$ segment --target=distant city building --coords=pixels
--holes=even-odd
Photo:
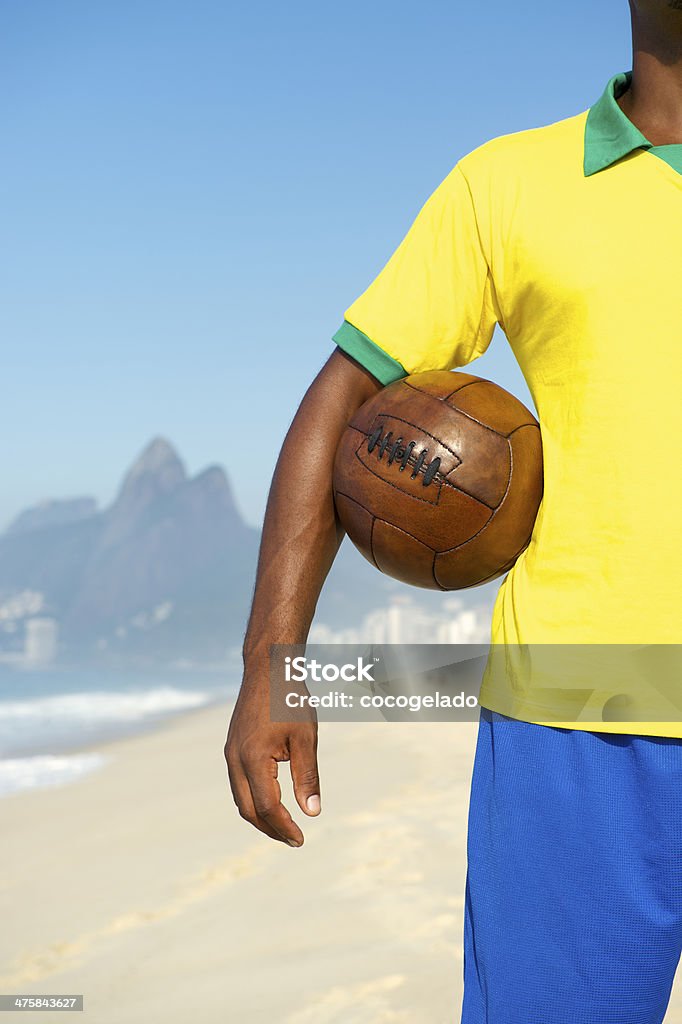
[[[35,615],[41,611],[45,602],[44,595],[40,592],[27,589],[10,596],[0,603],[0,624],[15,622],[29,615]]]
[[[25,664],[34,666],[51,664],[55,659],[57,651],[58,633],[58,624],[53,618],[36,617],[25,620],[24,659]]]
[[[452,609],[453,614],[449,617],[443,617],[436,628],[436,642],[447,644],[478,644],[487,643],[490,638],[490,610],[482,608],[464,608],[458,599],[447,600],[444,605],[445,609]]]
[[[443,612],[437,613],[423,607],[407,596],[395,597],[387,607],[376,609],[364,618],[358,627],[352,629],[334,630],[322,623],[315,623],[309,633],[309,643],[313,644],[432,644],[486,644],[490,638],[490,608],[483,606],[466,608],[460,598],[448,598],[443,603]]]

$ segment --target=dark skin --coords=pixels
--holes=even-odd
[[[630,87],[617,101],[622,111],[653,145],[682,144],[682,0],[631,0],[630,4],[633,42],[632,79]]]
[[[337,348],[312,383],[297,412],[285,440],[275,472],[266,510],[253,604],[244,645],[244,678],[229,727],[225,750],[232,793],[241,816],[271,838],[298,847],[304,843],[303,833],[282,803],[277,774],[279,762],[289,761],[298,806],[308,816],[320,814],[320,791],[317,758],[317,722],[277,723],[270,722],[268,670],[270,644],[305,643],[320,592],[344,535],[335,514],[331,487],[333,455],[345,426],[356,409],[382,386],[363,368]],[[625,114],[653,145],[682,144],[682,0],[630,0],[633,45],[632,84],[617,101]]]
[[[356,409],[382,387],[376,379],[346,354],[336,348],[311,385],[301,403],[284,442],[275,471],[266,510],[253,603],[244,645],[244,675],[240,693],[230,722],[225,751],[231,788],[240,815],[269,837],[296,847],[303,845],[304,835],[282,802],[277,776],[278,762],[289,761],[296,800],[303,813],[313,817],[320,813],[320,791],[317,761],[317,722],[278,723],[270,721],[268,669],[270,644],[305,643],[320,592],[344,535],[336,515],[332,494],[332,470],[334,454],[343,431]]]

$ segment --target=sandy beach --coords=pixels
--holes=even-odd
[[[90,1021],[102,1024],[203,1021],[207,1024],[456,1024],[459,1018],[466,809],[476,727],[470,724],[321,723],[320,736],[323,813],[313,821],[294,811],[306,834],[306,845],[298,851],[267,840],[238,818],[229,791],[221,752],[229,710],[223,704],[182,716],[153,734],[118,741],[102,748],[108,759],[101,769],[68,786],[13,795],[1,801],[3,866],[0,882],[0,993],[84,993],[85,1014],[41,1013],[40,1021]],[[666,1022],[682,1022],[682,1000],[675,995]],[[6,1013],[7,1023],[27,1016]]]

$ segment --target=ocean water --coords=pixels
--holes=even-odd
[[[219,671],[190,670],[141,673],[83,670],[18,670],[0,666],[0,797],[23,790],[66,784],[102,767],[107,761],[106,741],[124,735],[151,730],[172,715],[229,699],[236,694],[239,681],[237,664]]]

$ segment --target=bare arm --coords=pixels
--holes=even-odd
[[[244,645],[244,679],[228,730],[225,753],[233,796],[242,817],[272,838],[300,847],[304,835],[282,803],[277,776],[277,762],[289,760],[297,802],[305,813],[315,815],[320,808],[317,760],[317,728],[315,723],[278,723],[270,721],[268,665],[271,644],[305,643],[318,598],[344,535],[335,513],[332,492],[333,459],[340,437],[354,411],[381,388],[381,384],[360,365],[336,348],[311,385],[301,403],[285,439],[274,474],[266,510],[252,607]]]

